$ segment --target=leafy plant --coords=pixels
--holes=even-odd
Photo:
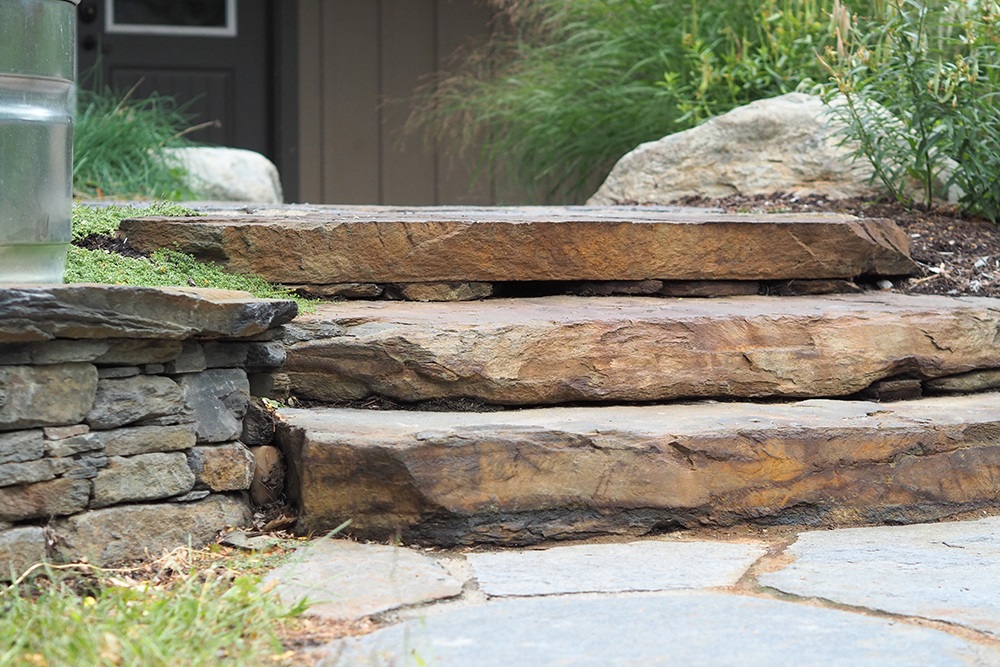
[[[185,172],[162,151],[165,147],[193,145],[184,135],[189,125],[188,118],[169,98],[154,96],[144,99],[133,99],[134,89],[121,97],[107,87],[97,92],[81,88],[77,92],[78,108],[74,123],[74,143],[73,186],[77,196],[94,197],[106,196],[151,198],[178,200],[190,196],[183,179]]]
[[[956,185],[962,193],[959,203],[963,210],[997,220],[1000,210],[1000,106],[1000,6],[991,0],[972,5],[914,0],[890,0],[877,20],[861,23],[844,8],[838,8],[837,48],[828,48],[824,59],[832,77],[826,93],[843,95],[841,113],[846,122],[847,137],[857,142],[857,155],[871,162],[876,176],[899,202],[914,203],[907,189],[908,182],[916,181],[927,205],[937,193],[935,184]]]
[[[437,80],[413,120],[468,146],[481,146],[481,168],[489,171],[512,165],[520,181],[528,187],[545,186],[551,195],[562,192],[579,196],[606,174],[615,161],[637,145],[692,126],[707,118],[760,98],[777,95],[826,78],[815,55],[836,39],[830,19],[832,0],[493,0],[503,26],[489,41],[461,54],[456,71]]]

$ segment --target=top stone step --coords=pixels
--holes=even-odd
[[[344,207],[286,207],[258,213],[216,210],[195,218],[142,218],[123,221],[120,232],[139,251],[176,247],[199,258],[224,263],[232,271],[258,273],[273,282],[291,284],[396,283],[479,281],[789,280],[850,279],[860,276],[898,276],[914,274],[916,267],[908,255],[908,237],[890,220],[815,213],[753,215],[727,214],[707,209],[671,207],[500,207],[478,208],[438,207],[412,208]]]

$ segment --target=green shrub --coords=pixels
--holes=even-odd
[[[168,98],[156,96],[145,99],[132,99],[129,93],[121,97],[107,88],[97,92],[79,88],[78,93],[77,112],[74,123],[73,185],[76,196],[91,197],[106,196],[179,200],[190,196],[184,182],[184,171],[165,158],[162,151],[164,147],[192,145],[182,134],[189,125],[187,116]]]
[[[816,56],[836,38],[831,20],[832,0],[493,0],[507,29],[497,29],[489,41],[462,54],[458,70],[437,80],[414,119],[468,146],[482,145],[481,168],[491,170],[507,164],[528,187],[544,186],[552,193],[567,190],[578,195],[606,173],[617,159],[640,143],[691,127],[708,117],[760,98],[788,92],[826,78]]]
[[[841,93],[846,100],[842,114],[847,122],[847,137],[857,142],[857,154],[872,163],[876,176],[899,201],[912,204],[906,182],[913,180],[919,183],[925,203],[931,202],[937,179],[961,188],[960,208],[996,221],[1000,215],[1000,78],[1000,7],[992,0],[973,4],[903,0],[889,0],[877,21],[859,22],[842,9],[838,30],[838,47],[827,49],[826,62],[833,77],[826,93]]]

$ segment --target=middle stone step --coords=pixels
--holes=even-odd
[[[932,379],[967,374],[958,385],[965,391],[976,390],[975,372],[1000,367],[1000,299],[871,294],[812,297],[743,297],[712,299],[598,298],[564,296],[441,304],[397,302],[346,302],[325,304],[289,325],[287,365],[292,393],[300,398],[334,403],[381,395],[402,402],[467,398],[498,405],[530,405],[608,401],[658,401],[684,398],[835,397],[852,395],[887,377],[945,389],[950,384]]]

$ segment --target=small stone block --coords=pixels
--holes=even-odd
[[[101,455],[90,455],[73,459],[71,465],[64,474],[66,478],[79,479],[92,479],[96,477],[99,471],[107,467],[109,460],[107,456]]]
[[[109,456],[130,456],[149,453],[185,450],[195,446],[196,442],[195,426],[191,423],[176,425],[152,425],[136,426],[106,431],[100,433],[105,453]]]
[[[111,429],[130,423],[163,416],[183,414],[186,410],[183,394],[177,384],[169,378],[152,376],[137,376],[137,377],[118,379],[104,379],[99,382],[92,407],[86,415],[86,422],[94,429]]]
[[[254,457],[242,443],[236,442],[219,445],[197,446],[188,452],[188,463],[195,475],[196,483],[199,487],[206,487],[213,491],[239,491],[249,489],[254,476]]]
[[[42,429],[46,440],[60,440],[88,433],[90,430],[89,426],[85,424],[77,424],[77,425],[58,427],[46,427]]]
[[[32,484],[4,487],[0,489],[0,520],[9,521],[20,521],[73,514],[84,509],[89,501],[90,493],[90,481],[83,479],[60,478]]]
[[[243,443],[250,446],[259,445],[265,445],[271,443],[274,435],[274,424],[275,416],[273,410],[265,404],[262,398],[252,395],[248,408],[247,413],[243,421],[243,429],[240,439]]]
[[[0,532],[0,580],[9,580],[18,576],[33,565],[42,562],[46,559],[46,540],[43,528],[34,526],[14,528]]]
[[[141,366],[147,364],[161,364],[175,359],[182,352],[182,342],[177,340],[119,339],[109,340],[109,348],[107,352],[96,359],[95,364],[111,366]]]
[[[249,348],[247,343],[210,341],[203,344],[206,368],[242,368],[246,362]]]
[[[931,379],[924,382],[924,387],[929,391],[947,393],[970,393],[1000,388],[1000,369],[986,369],[955,375]]]
[[[198,443],[214,443],[231,441],[238,439],[242,432],[242,422],[248,407],[250,395],[250,386],[245,372],[239,369],[211,369],[201,373],[181,376],[178,381],[187,405],[194,411]]]
[[[205,489],[200,489],[198,490],[193,490],[180,496],[176,496],[168,499],[168,502],[175,503],[183,503],[192,502],[204,499],[210,495],[212,491]]]
[[[161,364],[147,364],[142,366],[142,370],[143,374],[150,375],[160,375],[165,373],[165,365]]]
[[[38,426],[52,426],[74,424],[81,422],[94,400],[98,381],[96,368],[90,364],[58,364],[42,366],[0,366],[0,430],[17,430]]]
[[[284,345],[280,342],[268,342],[250,343],[246,359],[245,368],[248,373],[267,372],[273,371],[281,368],[286,361],[286,353]]]
[[[756,295],[759,291],[759,283],[755,281],[728,281],[724,280],[712,281],[664,281],[659,294],[664,296],[679,297],[719,297]]]
[[[416,283],[396,284],[387,286],[385,293],[390,298],[410,301],[429,302],[447,302],[479,300],[492,296],[494,290],[492,283],[484,282],[447,282],[443,283]]]
[[[63,459],[39,459],[26,462],[0,464],[0,487],[4,487],[19,484],[27,484],[49,480],[66,471],[70,465],[70,461]]]
[[[185,341],[181,352],[176,359],[165,364],[165,372],[170,375],[177,374],[195,373],[203,371],[207,368],[205,352],[201,344],[193,341]]]
[[[42,458],[46,452],[42,430],[30,430],[7,433],[0,433],[0,465],[10,463],[18,463],[32,461]]]
[[[99,434],[95,432],[87,432],[82,434],[56,440],[47,440],[45,443],[45,451],[47,456],[52,457],[69,457],[84,452],[100,450],[103,446],[102,440]]]
[[[111,457],[108,462],[108,467],[100,471],[94,480],[94,489],[91,507],[98,508],[121,503],[159,499],[186,493],[194,487],[195,476],[188,465],[186,455],[179,453],[155,453],[126,457]]]
[[[105,378],[126,378],[135,376],[140,374],[140,368],[133,366],[125,366],[123,367],[104,367],[98,368],[98,377],[102,379]]]
[[[631,296],[656,294],[664,287],[663,282],[658,280],[644,280],[642,281],[589,281],[580,283],[567,290],[568,293],[589,296],[601,296],[622,295]]]
[[[303,297],[317,299],[341,298],[356,299],[373,299],[382,295],[384,289],[379,285],[372,283],[342,283],[326,285],[288,285],[288,287]]]
[[[804,296],[828,294],[842,294],[861,293],[862,289],[854,282],[847,280],[793,280],[767,284],[764,288],[764,293],[773,296]]]
[[[889,379],[875,382],[860,393],[861,397],[871,400],[882,401],[895,401],[916,399],[922,397],[922,385],[919,379]]]

